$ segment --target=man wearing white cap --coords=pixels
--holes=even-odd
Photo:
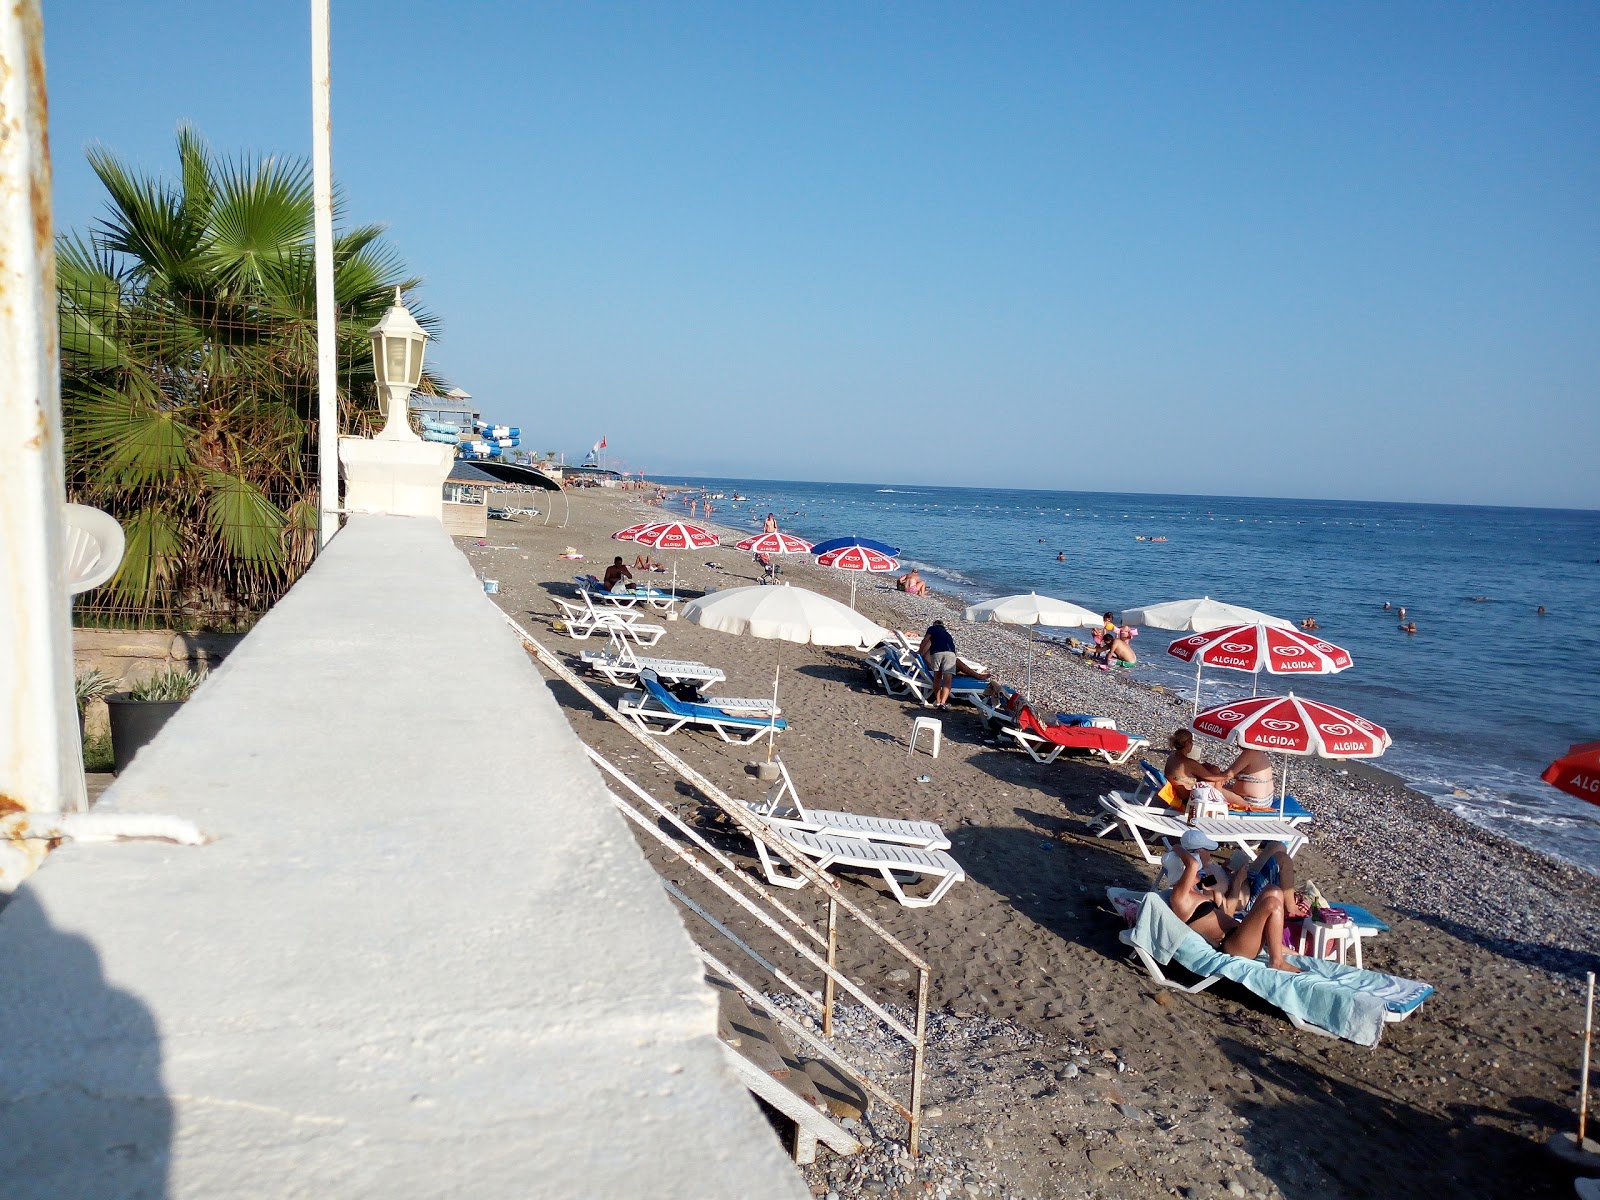
[[[1173,912],[1213,946],[1233,955],[1253,960],[1265,949],[1270,967],[1295,974],[1299,970],[1286,960],[1283,935],[1286,906],[1282,889],[1274,884],[1263,887],[1243,917],[1234,917],[1228,910],[1231,888],[1226,884],[1204,888],[1199,885],[1202,867],[1211,867],[1209,854],[1219,848],[1219,843],[1195,827],[1184,832],[1177,854],[1185,866],[1174,888],[1170,905]]]

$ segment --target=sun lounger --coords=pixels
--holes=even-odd
[[[1145,837],[1179,840],[1189,828],[1200,829],[1221,844],[1237,845],[1253,857],[1266,842],[1283,842],[1291,858],[1309,841],[1304,830],[1288,823],[1256,817],[1201,818],[1191,824],[1175,811],[1165,806],[1157,807],[1135,804],[1113,790],[1099,798],[1099,804],[1111,819],[1095,834],[1103,838],[1117,829],[1133,841],[1146,861],[1153,864],[1161,862],[1160,855],[1151,850]]]
[[[1097,756],[1110,765],[1122,765],[1136,753],[1150,746],[1148,739],[1127,734],[1117,730],[1088,725],[1059,726],[1042,724],[1026,704],[1017,715],[1016,724],[1004,726],[998,731],[1001,737],[1010,737],[1036,761],[1042,763],[1053,763],[1065,750],[1077,751]]]
[[[1433,994],[1434,988],[1426,983],[1315,958],[1289,955],[1299,974],[1276,970],[1263,960],[1247,959],[1220,951],[1180,920],[1157,893],[1145,897],[1134,927],[1121,933],[1121,940],[1130,947],[1156,983],[1192,993],[1203,991],[1222,977],[1233,980],[1280,1009],[1297,1029],[1371,1046],[1378,1043],[1384,1024],[1405,1020]],[[1174,960],[1199,979],[1189,985],[1171,978],[1164,971]]]
[[[617,703],[618,712],[631,720],[641,731],[666,736],[686,726],[713,730],[724,741],[748,745],[773,731],[782,732],[788,725],[770,699],[720,699],[715,703],[696,703],[681,701],[663,686],[653,670],[640,670],[638,680],[644,690],[624,694]]]
[[[610,649],[606,651],[581,651],[580,658],[584,667],[603,676],[611,682],[620,685],[630,682],[644,669],[653,670],[658,678],[670,685],[685,682],[706,686],[722,682],[726,679],[724,671],[698,661],[676,660],[637,656],[627,638],[613,634]]]
[[[803,804],[787,768],[780,758],[777,762],[780,777],[762,800],[748,803],[751,810],[774,827],[833,837],[845,837],[859,840],[900,844],[928,850],[948,850],[950,841],[940,826],[933,822],[879,817],[810,808]]]
[[[663,612],[670,611],[675,602],[675,597],[669,592],[650,587],[630,586],[621,590],[611,590],[604,587],[603,582],[592,575],[574,577],[580,592],[588,592],[592,604],[622,608],[631,608],[642,603]]]
[[[575,640],[585,640],[597,632],[626,637],[642,647],[653,646],[666,632],[664,626],[648,624],[641,620],[642,614],[628,609],[612,608],[597,609],[588,598],[588,594],[580,592],[583,604],[576,604],[558,597],[550,597],[560,611],[568,632]]]
[[[841,867],[875,871],[881,876],[898,902],[906,908],[928,907],[937,903],[965,875],[960,865],[944,851],[813,833],[774,824],[772,829],[795,850],[813,859],[818,870],[829,872]],[[755,838],[754,843],[768,882],[776,886],[794,889],[805,887],[806,877],[783,874],[764,843]],[[925,898],[906,895],[900,875],[928,876],[937,880],[933,889]]]
[[[1303,806],[1293,795],[1283,797],[1273,808],[1260,810],[1232,809],[1229,815],[1279,819],[1297,826],[1311,823],[1315,815]],[[1159,798],[1159,793],[1168,783],[1163,771],[1147,761],[1141,759],[1140,764],[1143,780],[1133,797],[1133,802],[1162,807],[1172,810],[1172,806]]]

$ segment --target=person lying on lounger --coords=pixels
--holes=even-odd
[[[1203,870],[1215,871],[1209,856],[1220,845],[1199,830],[1193,828],[1184,834],[1178,854],[1185,867],[1173,890],[1170,903],[1173,913],[1214,947],[1235,956],[1255,960],[1265,949],[1270,967],[1294,974],[1300,970],[1287,961],[1282,933],[1288,907],[1282,887],[1274,884],[1264,885],[1242,916],[1231,915],[1227,910],[1230,891],[1238,891],[1238,879],[1230,880],[1231,887],[1205,887],[1198,885]]]
[[[658,572],[666,570],[663,565],[654,561],[648,554],[640,554],[635,557],[632,569],[643,571],[653,571]]]

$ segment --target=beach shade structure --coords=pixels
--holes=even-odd
[[[613,535],[613,539],[632,541],[650,548],[662,550],[705,549],[720,545],[720,535],[697,525],[674,521],[647,523],[630,527]],[[676,572],[677,560],[674,554],[671,592],[675,600],[676,593]]]
[[[887,573],[898,569],[900,564],[896,558],[864,545],[849,545],[836,548],[817,555],[817,562],[823,566],[856,573]],[[855,607],[857,582],[855,574],[851,575],[850,609]]]
[[[775,532],[757,534],[736,543],[735,549],[766,555],[781,554],[808,554],[813,552],[812,544],[790,534],[774,531]]]
[[[889,632],[850,608],[816,592],[786,585],[778,587],[751,586],[714,592],[686,603],[682,618],[701,627],[729,634],[823,646],[868,649],[889,638]],[[773,706],[776,713],[781,656],[775,664]],[[775,728],[769,736],[768,758],[770,762]]]
[[[813,545],[811,553],[820,556],[833,551],[855,546],[871,550],[888,557],[896,557],[901,553],[900,549],[872,539],[852,535],[824,540]]]
[[[1540,776],[1544,781],[1567,793],[1600,806],[1600,741],[1571,746],[1567,754],[1551,764]]]
[[[1124,623],[1168,630],[1179,630],[1204,633],[1247,624],[1260,624],[1278,628],[1295,629],[1293,622],[1241,606],[1204,597],[1197,599],[1166,602],[1125,610],[1122,615]]]
[[[1290,694],[1283,697],[1253,697],[1210,707],[1195,714],[1190,723],[1191,729],[1237,746],[1288,755],[1321,757],[1338,760],[1377,758],[1393,743],[1386,729],[1346,710]],[[1287,773],[1285,769],[1280,790],[1280,814],[1287,794]]]
[[[1201,671],[1207,665],[1259,674],[1263,670],[1273,674],[1334,674],[1349,668],[1353,661],[1349,652],[1320,638],[1293,628],[1251,623],[1191,634],[1168,645],[1168,654],[1196,665],[1194,712],[1198,713]]]
[[[1042,625],[1061,628],[1090,628],[1099,626],[1102,619],[1100,615],[1078,605],[1033,593],[994,598],[966,608],[963,617],[968,621],[1030,626],[1025,694],[1031,693],[1031,675],[1035,638],[1034,627]]]

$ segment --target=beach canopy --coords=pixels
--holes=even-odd
[[[720,544],[720,535],[697,525],[674,521],[648,523],[641,526],[630,527],[613,535],[614,539],[632,541],[651,548],[663,550],[706,549]]]
[[[1600,741],[1571,746],[1567,754],[1553,762],[1541,775],[1542,780],[1561,790],[1593,804],[1600,805]]]
[[[682,618],[700,626],[722,632],[817,645],[868,649],[889,637],[888,631],[836,600],[808,590],[785,585],[780,587],[752,586],[717,591],[687,602]]]
[[[1065,628],[1099,627],[1102,619],[1100,615],[1072,603],[1033,593],[994,598],[965,608],[964,619],[968,621],[1034,626],[1042,625]],[[1034,632],[1030,629],[1025,692],[1031,692],[1031,675],[1034,646]]]
[[[1190,724],[1193,730],[1239,746],[1292,755],[1314,755],[1331,759],[1363,759],[1379,757],[1393,743],[1385,728],[1339,708],[1289,694],[1285,697],[1252,697],[1214,706],[1195,714]]]
[[[735,549],[761,554],[788,554],[811,553],[813,549],[811,544],[796,536],[778,531],[756,534],[737,543]]]
[[[856,536],[847,536],[824,540],[814,545],[811,552],[819,556],[838,550],[854,546],[867,548],[888,557],[894,557],[900,555],[900,549],[875,540]]]
[[[1125,610],[1122,615],[1126,624],[1173,630],[1184,630],[1203,633],[1246,624],[1260,624],[1278,628],[1296,628],[1290,621],[1241,606],[1204,598],[1167,602]]]

